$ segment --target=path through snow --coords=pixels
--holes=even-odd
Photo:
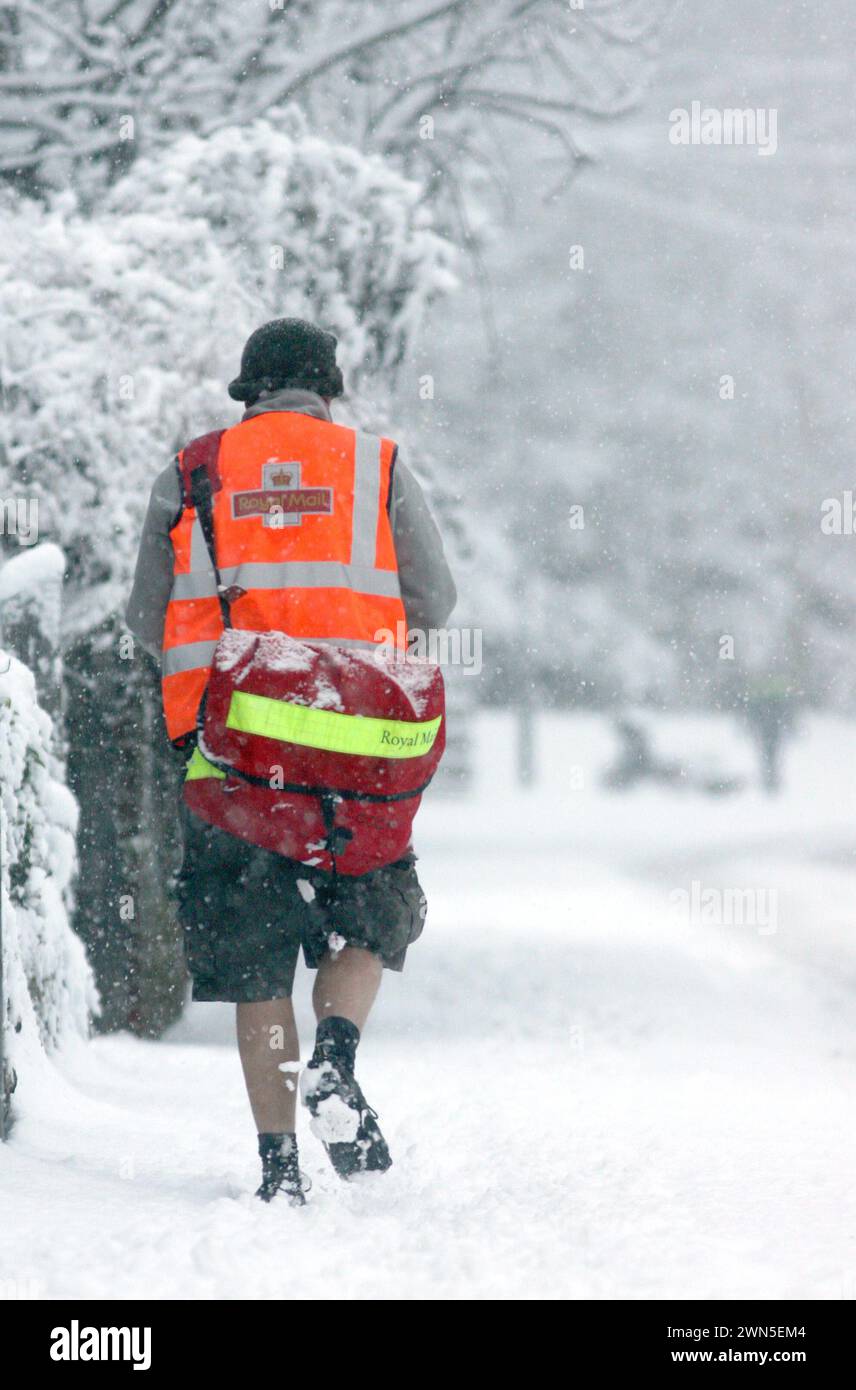
[[[302,1161],[315,1185],[307,1208],[263,1207],[251,1197],[257,1159],[226,1006],[194,1005],[166,1043],[107,1037],[67,1058],[52,1094],[22,1097],[23,1115],[2,1158],[0,1290],[21,1296],[366,1299],[849,1297],[856,1295],[856,1202],[850,1177],[856,1138],[856,1028],[852,1004],[856,957],[848,936],[852,875],[849,868],[730,858],[705,867],[704,883],[773,882],[783,887],[777,932],[689,927],[670,909],[669,893],[692,873],[692,833],[681,858],[677,843],[695,802],[675,813],[668,799],[639,804],[643,822],[663,816],[662,834],[641,823],[638,834],[675,847],[675,873],[662,852],[648,878],[640,873],[641,841],[631,877],[582,849],[569,819],[565,849],[557,851],[557,802],[548,846],[533,843],[542,803],[517,801],[513,818],[534,837],[528,853],[513,855],[483,800],[473,809],[470,857],[462,858],[449,831],[457,812],[435,805],[424,820],[421,867],[431,902],[429,926],[403,977],[389,977],[360,1053],[362,1085],[381,1116],[396,1161],[391,1173],[342,1185],[302,1120]],[[307,976],[298,981],[307,1038]],[[605,812],[592,791],[590,825]],[[735,806],[717,811],[734,825]]]

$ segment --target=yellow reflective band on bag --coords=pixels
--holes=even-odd
[[[188,764],[185,781],[211,777],[225,779],[226,774],[206,760],[196,747]]]
[[[226,726],[238,731],[331,752],[373,757],[410,758],[423,755],[431,750],[440,727],[442,716],[420,723],[346,714],[299,705],[260,695],[235,690],[232,694]]]

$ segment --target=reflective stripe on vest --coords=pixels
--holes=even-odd
[[[214,493],[214,524],[222,584],[243,591],[230,603],[233,626],[247,630],[283,630],[299,640],[324,641],[364,648],[391,641],[398,644],[406,623],[390,521],[386,509],[395,446],[392,442],[294,412],[266,412],[223,433],[218,460],[221,488]],[[170,738],[178,738],[192,730],[222,624],[214,574],[194,508],[186,506],[170,534],[175,558],[173,584],[165,622],[162,664],[164,706]]]
[[[247,563],[221,569],[221,579],[225,586],[278,589],[286,587],[315,588],[346,588],[362,593],[391,597],[400,597],[400,587],[397,572],[364,566],[346,565],[333,561],[302,562],[298,561],[285,561],[276,563]],[[171,599],[216,597],[217,592],[214,572],[210,567],[175,575]]]
[[[375,541],[380,500],[380,440],[358,432],[355,443],[354,487],[350,565],[356,569],[373,569],[375,564]]]
[[[418,757],[431,750],[441,723],[441,716],[420,723],[349,714],[310,707],[242,691],[235,690],[232,694],[226,726],[237,731],[330,752],[397,759]]]
[[[162,654],[162,672],[164,676],[176,674],[202,667],[210,667],[216,644],[215,640],[183,644],[166,650]]]

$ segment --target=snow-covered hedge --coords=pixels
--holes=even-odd
[[[40,534],[59,542],[69,560],[64,622],[69,634],[86,632],[124,606],[150,484],[178,446],[200,431],[237,421],[240,409],[227,397],[226,384],[238,371],[240,350],[248,333],[268,318],[292,314],[310,317],[338,334],[347,383],[358,392],[351,405],[358,419],[369,410],[358,394],[372,372],[377,387],[403,358],[425,305],[450,284],[450,245],[433,232],[417,186],[374,157],[311,135],[299,113],[289,111],[240,129],[224,129],[206,139],[186,135],[151,161],[142,158],[93,215],[83,217],[66,194],[49,207],[6,194],[0,206],[0,376],[5,408],[0,427],[0,498],[23,497],[39,502]]]
[[[225,128],[208,137],[183,136],[163,155],[139,160],[102,203],[106,213],[128,216],[141,211],[168,225],[175,217],[200,219],[234,271],[254,310],[313,318],[339,336],[338,356],[349,388],[358,390],[368,380],[392,373],[406,355],[430,301],[454,285],[451,245],[435,232],[420,184],[402,177],[385,160],[313,134],[298,107],[290,107],[241,128]],[[229,366],[236,370],[233,333],[227,343]]]
[[[24,665],[0,648],[0,909],[2,913],[3,974],[7,1014],[5,1041],[7,1061],[17,1075],[21,1094],[52,1052],[72,1036],[85,1036],[98,1001],[83,946],[69,925],[70,887],[75,865],[76,803],[62,779],[62,770],[53,750],[53,723],[37,703],[34,677]]]

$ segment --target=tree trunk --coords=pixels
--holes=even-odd
[[[119,658],[119,626],[110,626],[82,640],[68,655],[68,775],[81,809],[78,849],[80,865],[74,926],[87,946],[104,1006],[99,1025],[105,1032],[125,1028],[145,1036],[158,1036],[180,1014],[184,997],[185,973],[171,887],[178,860],[179,833],[177,812],[181,773],[180,760],[170,748],[160,714],[159,680],[153,663],[140,650],[129,660]]]

